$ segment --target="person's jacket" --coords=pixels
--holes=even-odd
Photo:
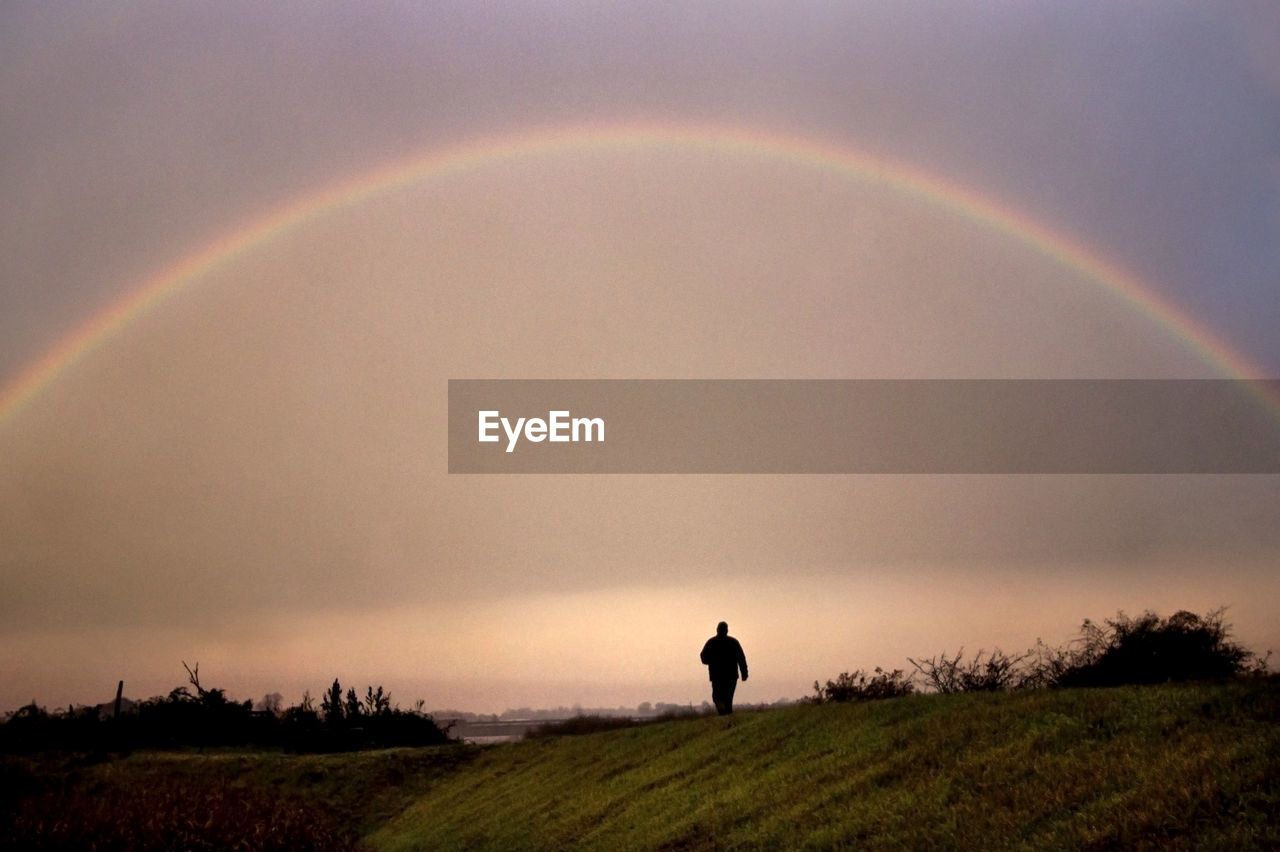
[[[729,635],[721,636],[717,635],[706,641],[700,656],[701,662],[709,667],[709,677],[710,681],[729,680],[737,680],[739,669],[743,680],[747,678],[747,665],[744,653],[738,640]]]

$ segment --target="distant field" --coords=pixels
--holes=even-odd
[[[380,849],[931,848],[1233,847],[1280,848],[1280,683],[1275,678],[1250,682],[912,697],[857,704],[832,704],[666,722],[582,736],[550,737],[482,748],[464,746],[320,756],[143,754],[101,762],[11,759],[6,764],[9,839],[32,841],[32,821],[41,808],[54,808],[75,824],[75,810],[139,784],[153,790],[176,784],[197,805],[182,818],[200,824],[204,799],[189,790],[236,790],[248,804],[234,805],[240,825],[295,814],[315,815],[298,821],[315,829],[314,846],[358,844]]]
[[[511,741],[521,738],[525,733],[543,723],[545,720],[514,720],[512,721],[480,722],[458,722],[449,727],[449,733],[456,738],[476,743],[490,743]]]

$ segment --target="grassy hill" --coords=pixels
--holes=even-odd
[[[859,704],[836,704],[673,722],[587,736],[528,741],[488,749],[465,768],[442,779],[411,807],[367,838],[379,849],[522,848],[674,848],[987,847],[1066,848],[1137,845],[1255,848],[1280,847],[1280,687],[1274,682],[912,697]]]
[[[1280,680],[1213,684],[912,697],[857,704],[835,704],[673,721],[581,736],[550,737],[485,748],[456,746],[303,756],[274,753],[136,753],[125,758],[9,757],[0,762],[0,847],[84,848],[92,840],[102,848],[227,848],[246,838],[252,848],[504,849],[807,848],[1073,848],[1115,846],[1280,848]]]

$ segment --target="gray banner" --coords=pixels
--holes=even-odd
[[[449,380],[449,473],[1280,473],[1280,381],[1186,380]]]

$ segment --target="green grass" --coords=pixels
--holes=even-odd
[[[1047,691],[1028,693],[914,697],[852,705],[824,705],[667,723],[598,734],[529,741],[486,749],[473,763],[431,787],[417,803],[366,839],[381,849],[714,848],[1074,848],[1115,846],[1275,848],[1280,840],[1280,690],[1274,682],[1242,684]]]
[[[452,746],[307,756],[272,753],[140,753],[106,760],[63,755],[0,758],[0,848],[268,848],[495,849],[1062,848],[1280,848],[1280,680],[1221,684],[899,698],[862,704],[813,706],[672,721],[577,736],[551,736],[491,747]]]

